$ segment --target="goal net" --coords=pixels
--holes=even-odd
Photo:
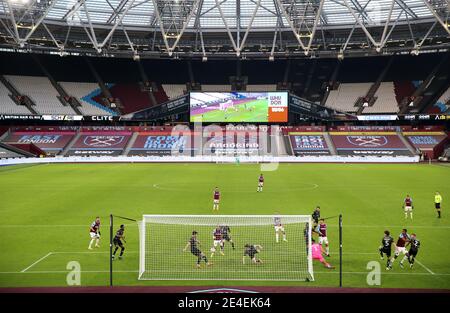
[[[140,229],[140,253],[139,280],[238,280],[299,281],[314,280],[311,253],[311,224],[309,215],[152,215],[144,215]]]

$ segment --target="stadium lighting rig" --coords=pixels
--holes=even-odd
[[[152,54],[146,53],[148,57],[161,55],[172,56],[178,45],[193,46],[197,43],[192,38],[192,34],[199,34],[203,54],[196,56],[202,60],[205,49],[210,51],[216,40],[230,40],[234,54],[219,50],[214,57],[241,58],[241,51],[259,46],[261,38],[272,41],[272,56],[274,51],[282,51],[284,46],[300,45],[302,53],[287,51],[286,56],[309,57],[314,50],[317,57],[329,57],[335,42],[345,42],[344,52],[352,39],[352,50],[348,50],[346,57],[359,56],[363,53],[375,54],[385,51],[389,54],[398,53],[417,54],[413,47],[403,44],[399,39],[410,38],[424,47],[421,52],[425,49],[450,49],[450,44],[447,39],[450,34],[448,17],[449,3],[443,0],[418,2],[417,6],[410,6],[400,1],[394,0],[388,5],[380,8],[382,15],[388,17],[380,20],[378,24],[367,27],[368,23],[374,18],[374,13],[364,7],[355,11],[353,1],[345,0],[339,14],[340,24],[330,18],[339,4],[332,0],[305,1],[301,1],[273,0],[273,9],[269,8],[275,24],[263,27],[261,22],[266,16],[260,1],[255,0],[251,6],[245,1],[240,1],[241,11],[235,15],[236,20],[249,20],[245,29],[234,26],[224,14],[221,1],[215,0],[210,4],[203,0],[183,1],[153,0],[140,3],[136,0],[120,1],[122,8],[102,8],[94,11],[92,4],[95,0],[80,1],[72,7],[65,7],[65,1],[45,0],[2,0],[6,4],[3,10],[12,14],[2,14],[0,18],[7,29],[6,37],[10,40],[3,44],[2,48],[23,48],[29,41],[41,36],[44,28],[56,38],[66,38],[68,44],[66,50],[70,53],[96,53],[102,56],[102,49],[112,51],[115,43],[127,41],[133,45],[140,39],[139,32],[147,32],[149,26],[143,21],[150,20],[160,27],[155,28],[155,38],[161,42],[152,45]],[[76,46],[76,32],[74,26],[82,28],[88,33],[89,44],[80,48]],[[142,18],[142,26],[129,25],[127,21],[129,15]],[[144,4],[154,8],[154,17],[146,16],[146,10],[139,11],[139,6]],[[97,29],[107,29],[108,33],[102,42],[98,42]],[[267,58],[264,51],[248,54],[247,58]],[[40,46],[39,50],[54,49],[53,43],[49,41]],[[126,47],[118,45],[121,55],[127,54],[133,58],[133,51],[126,51]],[[192,53],[188,50],[179,52],[179,58],[192,57]],[[212,10],[209,6],[214,4],[218,11],[213,17],[206,13]],[[306,16],[302,15],[302,4],[307,8]],[[127,31],[133,29],[133,36],[128,39]],[[258,39],[246,35],[258,32]],[[373,35],[377,33],[382,33],[381,39]],[[165,50],[157,49],[162,45],[166,46]],[[240,40],[234,40],[236,32]],[[209,23],[202,23],[206,17]],[[121,28],[124,33],[115,31]],[[31,51],[36,48],[31,44]],[[440,41],[428,40],[432,38]]]

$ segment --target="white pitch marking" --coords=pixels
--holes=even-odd
[[[60,252],[50,252],[53,254],[109,254],[109,251],[82,251],[76,252],[62,251]],[[139,253],[139,251],[127,251],[127,253]]]
[[[50,252],[44,256],[43,257],[39,259],[35,262],[26,268],[21,271],[22,273],[27,271],[29,269],[43,260],[54,253]]]
[[[415,262],[416,262],[420,265],[431,274],[434,275],[436,274],[433,272],[427,267],[420,262],[421,261],[415,260]]]
[[[402,272],[383,272],[383,275],[411,275],[422,276],[426,275],[445,276],[450,276],[450,273],[432,273],[434,274],[426,273],[418,273],[412,272],[414,273]],[[68,273],[68,271],[28,271],[26,272],[0,272],[0,275],[13,274],[37,274]],[[109,270],[95,271],[97,270],[90,270],[86,271],[80,271],[83,273],[90,273],[94,274],[99,273],[109,273]],[[315,271],[314,274],[339,274],[339,271]],[[367,275],[369,272],[362,272],[356,271],[354,272],[344,271],[343,274]],[[117,270],[119,271],[114,271],[114,273],[138,273],[138,270]],[[194,279],[172,279],[175,280],[196,280]],[[234,273],[237,271],[229,271]],[[271,270],[267,272],[273,273]],[[194,270],[190,271],[185,272],[193,272]],[[249,273],[246,271],[242,273]],[[156,279],[159,280],[164,280],[162,279]]]
[[[317,189],[319,185],[315,183],[298,183],[304,185],[304,187],[294,188],[291,189],[287,188],[283,188],[284,191],[302,191],[307,190],[305,191]],[[156,183],[152,185],[155,189],[156,189],[168,191],[180,191],[183,189],[178,188],[164,187],[160,185],[162,184]],[[225,190],[225,192],[230,193],[253,193],[253,191],[239,190]]]

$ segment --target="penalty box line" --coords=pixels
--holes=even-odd
[[[50,252],[49,253],[39,259],[33,263],[29,266],[22,270],[21,273],[27,272],[26,271],[34,266],[48,257],[54,253]]]
[[[109,251],[81,251],[79,252],[50,252],[48,253],[44,256],[37,260],[33,263],[24,269],[20,271],[20,273],[24,273],[36,265],[52,255],[63,254],[109,254]],[[127,253],[132,253],[130,254],[139,253],[138,251],[137,251],[127,251]]]

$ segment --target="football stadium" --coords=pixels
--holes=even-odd
[[[450,293],[450,254],[445,240],[450,237],[450,3],[445,0],[37,0],[2,0],[0,7],[0,247],[0,293],[52,292],[237,293],[322,293],[351,292],[374,293]]]

